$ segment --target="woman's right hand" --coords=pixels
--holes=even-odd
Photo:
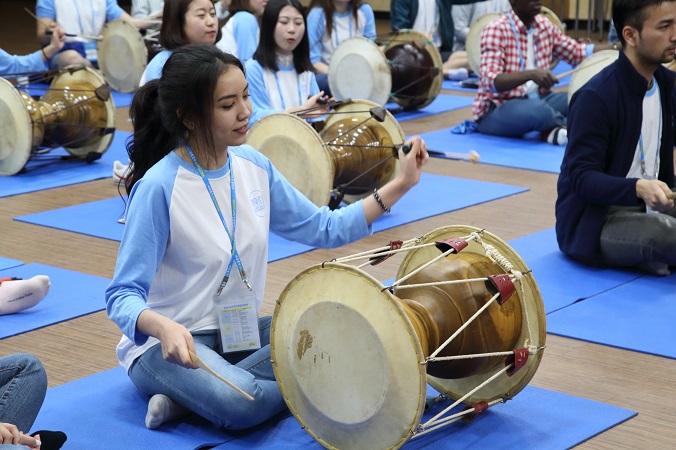
[[[191,359],[189,352],[191,351],[196,354],[193,337],[187,329],[182,325],[150,309],[143,310],[137,320],[137,329],[143,333],[157,338],[161,343],[163,358],[167,361],[181,366],[186,368],[195,369],[197,368]]]
[[[15,425],[7,423],[0,423],[0,444],[23,445],[33,449],[40,449],[40,442],[36,439],[19,431]]]

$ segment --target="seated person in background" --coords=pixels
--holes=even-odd
[[[454,4],[452,8],[452,14],[455,31],[455,38],[453,46],[453,52],[466,50],[466,39],[472,25],[482,16],[489,13],[503,13],[507,12],[512,8],[508,0],[485,0],[470,4],[460,5]]]
[[[390,0],[390,14],[391,30],[397,31],[404,29],[412,29],[427,35],[432,40],[439,50],[442,58],[444,75],[451,79],[460,80],[468,78],[468,70],[467,55],[463,52],[453,53],[454,33],[454,23],[452,15],[452,8],[456,4],[462,4],[473,3],[478,0]]]
[[[0,410],[0,448],[23,450],[27,449],[56,450],[62,447],[67,438],[64,433],[40,430],[35,432],[30,435],[26,434],[33,425],[45,398],[47,387],[47,375],[41,362],[33,355],[21,353],[16,353],[0,357]]]
[[[549,68],[553,57],[563,59],[574,67],[594,51],[612,48],[609,44],[593,45],[578,42],[563,33],[550,21],[540,14],[542,5],[539,1],[525,0],[510,0],[512,10],[486,26],[481,36],[481,46],[480,81],[477,95],[473,104],[473,114],[481,133],[510,137],[520,137],[532,131],[540,132],[543,140],[556,145],[565,145],[567,141],[565,125],[568,111],[567,92],[555,93],[550,89],[559,81]]]
[[[595,76],[573,95],[570,106],[569,125],[569,139],[558,182],[558,198],[556,204],[556,230],[559,247],[567,255],[583,263],[619,267],[634,267],[660,275],[669,275],[669,266],[676,265],[676,210],[674,206],[674,126],[676,98],[675,74],[661,65],[674,59],[676,36],[676,0],[614,0],[613,17],[623,48],[618,59]]]
[[[0,76],[19,73],[44,71],[49,70],[49,60],[64,47],[65,35],[62,28],[57,25],[52,30],[52,34],[48,45],[33,53],[24,56],[12,55],[1,49],[0,50]]]
[[[249,92],[253,107],[259,108],[262,115],[281,112],[291,113],[319,106],[317,101],[323,94],[318,88],[309,55],[309,43],[305,28],[305,20],[304,9],[298,0],[269,0],[262,17],[260,42],[255,54],[246,64],[246,77],[249,84]],[[326,107],[308,114],[299,117],[317,117],[328,112]],[[250,127],[254,124],[253,117],[250,121]]]
[[[222,51],[230,53],[237,57],[243,62],[248,61],[253,55],[258,46],[259,38],[259,22],[268,0],[232,0],[229,9],[229,16],[225,24],[221,29],[222,37],[216,44]]]
[[[36,8],[37,22],[37,37],[42,44],[46,45],[50,42],[51,38],[47,33],[55,24],[59,24],[67,34],[94,36],[100,36],[106,22],[118,19],[131,21],[133,19],[118,4],[116,0],[37,0]],[[66,43],[59,53],[51,59],[50,68],[59,69],[72,64],[82,64],[91,67],[97,60],[97,41],[93,39],[78,36],[66,38]]]
[[[310,47],[310,59],[316,70],[318,88],[331,97],[328,79],[328,74],[331,57],[336,48],[345,40],[356,36],[360,36],[374,40],[376,37],[374,13],[370,5],[360,0],[312,0],[307,20],[308,26],[308,35]]]
[[[149,17],[162,17],[162,13],[164,5],[164,0],[132,0],[131,15],[136,18]]]

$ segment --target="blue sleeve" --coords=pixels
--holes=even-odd
[[[48,69],[47,64],[43,61],[41,51],[37,51],[28,55],[21,56],[17,55],[12,55],[1,49],[0,50],[0,75],[4,75],[9,74],[25,72],[43,71]]]
[[[165,50],[156,55],[148,64],[142,76],[140,83],[142,85],[152,80],[157,79],[161,77],[162,71],[164,65],[168,59],[172,52]]]
[[[274,113],[282,112],[282,110],[272,108],[270,102],[263,78],[263,68],[256,60],[250,59],[245,63],[247,81],[249,85],[249,93],[252,105],[252,114],[249,122],[249,126],[253,126],[261,117]]]
[[[311,73],[310,90],[310,96],[316,95],[320,92],[316,79],[315,73]]]
[[[106,0],[106,22],[118,19],[125,11],[118,5],[117,0]]]
[[[367,225],[361,200],[342,208],[332,211],[326,206],[318,207],[309,200],[289,183],[284,177],[270,162],[266,160],[270,183],[270,230],[282,237],[308,245],[328,248],[342,246],[362,238],[372,233],[372,227]]]
[[[56,13],[54,5],[54,0],[37,0],[36,7],[36,16],[40,18],[50,18],[56,21]]]
[[[365,3],[358,9],[364,14],[366,21],[364,31],[364,37],[372,40],[376,39],[375,19],[373,10],[369,4]]]
[[[397,31],[403,29],[411,29],[414,23],[410,20],[412,4],[410,0],[390,0],[390,26],[393,31]]]
[[[258,21],[254,15],[247,12],[238,12],[230,19],[234,21],[233,28],[233,32],[234,38],[237,43],[238,51],[238,56],[241,61],[245,62],[252,58],[258,45],[259,31]]]
[[[145,177],[134,185],[129,201],[124,232],[118,254],[114,277],[105,294],[107,314],[114,321],[125,335],[136,345],[143,345],[149,336],[138,332],[136,326],[138,317],[142,311],[149,309],[146,303],[151,283],[162,261],[169,237],[170,226],[169,213],[169,196],[158,183],[146,182]]]
[[[312,63],[314,64],[321,61],[322,51],[322,41],[326,26],[324,13],[321,8],[313,8],[308,15],[307,20],[307,29],[310,48],[310,58]]]

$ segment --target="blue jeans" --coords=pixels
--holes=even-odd
[[[217,425],[229,429],[246,429],[261,423],[283,410],[286,406],[275,378],[270,357],[270,333],[271,317],[259,318],[261,350],[221,354],[220,339],[217,330],[212,330],[193,333],[194,341],[197,354],[203,362],[223,377],[254,397],[255,401],[249,400],[220,380],[202,369],[192,370],[163,360],[161,345],[157,344],[148,350],[133,363],[129,371],[129,376],[138,389],[148,395],[164,394],[177,403]]]
[[[34,355],[18,353],[0,358],[0,422],[14,424],[21,432],[28,433],[36,418],[44,400],[47,388],[47,376],[43,365]]]
[[[643,207],[613,207],[609,212],[600,237],[600,246],[605,262],[609,265],[620,267],[632,267],[647,263],[660,263],[672,266],[676,265],[676,207],[663,213],[646,213]]]
[[[565,126],[568,110],[567,93],[557,93],[551,92],[538,99],[531,99],[526,97],[508,100],[499,106],[491,108],[487,115],[478,121],[478,131],[485,134],[509,137],[520,137],[529,132],[536,131],[541,132],[553,129],[558,126]]]

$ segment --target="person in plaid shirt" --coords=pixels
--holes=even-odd
[[[542,5],[540,0],[510,0],[512,10],[486,26],[481,36],[480,45],[481,51],[480,82],[477,96],[473,104],[473,114],[480,132],[497,136],[519,137],[531,131],[540,131],[543,139],[554,144],[565,145],[567,141],[566,126],[567,107],[567,93],[555,93],[550,90],[559,81],[549,68],[554,56],[575,66],[594,51],[611,48],[613,45],[594,45],[577,42],[562,32],[550,21],[540,14]]]

